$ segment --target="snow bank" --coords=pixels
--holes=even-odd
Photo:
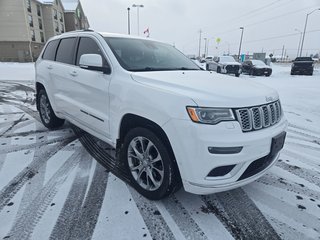
[[[36,78],[35,77],[34,63],[18,63],[4,62],[0,62],[0,80],[7,80],[26,81],[32,81]]]

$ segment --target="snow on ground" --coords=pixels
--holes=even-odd
[[[35,107],[33,81],[33,64],[0,64],[0,132],[0,239],[163,239],[320,239],[320,75],[320,71],[316,70],[314,76],[289,76],[290,65],[274,65],[272,77],[252,77],[244,74],[240,78],[246,78],[273,87],[279,91],[284,112],[289,121],[287,140],[279,161],[267,174],[255,182],[239,189],[207,196],[192,195],[182,190],[162,201],[148,201],[116,176],[109,172],[93,159],[92,154],[99,159],[104,156],[104,150],[81,145],[95,140],[86,135],[81,135],[68,123],[62,128],[49,132],[40,122]]]

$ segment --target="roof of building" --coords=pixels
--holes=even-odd
[[[79,4],[79,0],[61,0],[65,11],[75,11]]]
[[[43,4],[51,4],[55,1],[53,0],[36,0],[39,2]]]

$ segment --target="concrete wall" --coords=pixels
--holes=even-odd
[[[0,41],[29,41],[29,34],[27,26],[26,17],[26,4],[24,5],[25,2],[22,0],[0,0]]]

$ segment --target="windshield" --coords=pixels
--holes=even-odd
[[[235,59],[231,56],[221,56],[220,58],[220,62],[235,62]]]
[[[298,57],[294,60],[297,61],[313,61],[311,57]]]
[[[252,64],[256,66],[265,66],[266,64],[260,60],[252,60]]]
[[[171,45],[149,40],[135,39],[128,38],[106,37],[105,39],[117,59],[123,68],[129,71],[151,71],[194,70],[201,70],[196,64]]]

